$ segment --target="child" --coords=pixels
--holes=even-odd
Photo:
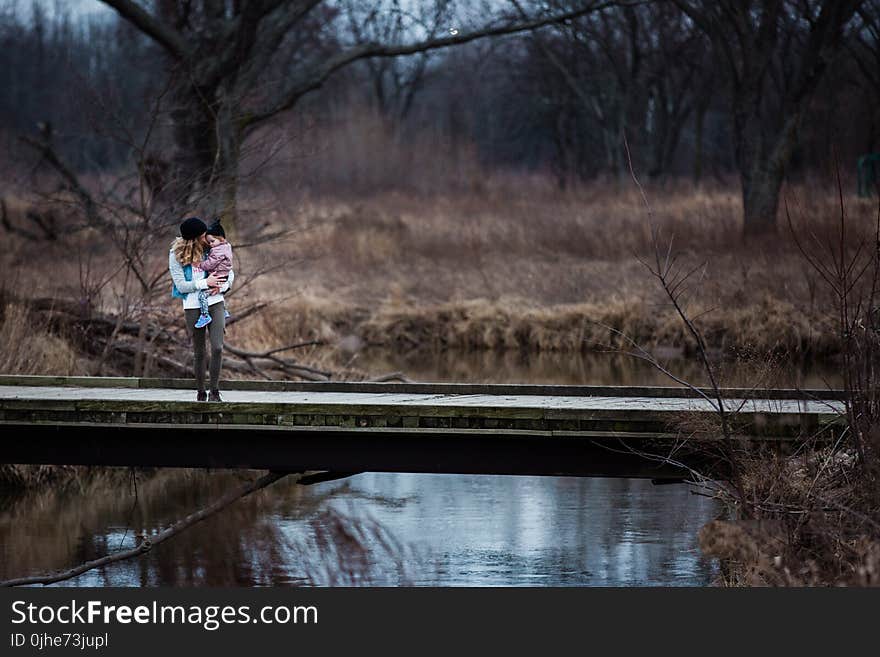
[[[210,247],[210,251],[207,258],[197,266],[207,274],[213,273],[220,278],[225,278],[228,274],[232,267],[232,249],[225,237],[225,232],[218,218],[207,229],[207,237]],[[200,315],[194,326],[198,328],[203,328],[212,321],[208,308],[207,297],[220,293],[218,289],[199,290],[198,296],[200,311]],[[226,319],[231,315],[224,309]]]

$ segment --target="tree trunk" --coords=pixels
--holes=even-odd
[[[213,122],[210,109],[202,99],[209,90],[198,90],[184,81],[174,94],[174,105],[171,114],[174,149],[172,155],[172,172],[166,200],[177,214],[190,213],[195,211],[195,206],[204,186],[212,158]]]
[[[167,199],[174,215],[195,214],[207,221],[217,217],[222,218],[228,236],[230,231],[235,232],[237,217],[237,196],[239,177],[239,164],[243,132],[232,97],[221,90],[211,90],[188,85],[176,92],[176,108],[172,111],[174,148],[172,164],[172,184]]]
[[[757,124],[757,117],[737,132],[738,148],[738,159],[741,175],[744,216],[744,237],[750,237],[771,235],[777,232],[777,216],[779,196],[785,176],[785,171],[797,144],[799,129],[806,108],[804,103],[801,108],[788,116],[768,148]]]
[[[701,101],[698,105],[695,118],[695,138],[693,172],[693,180],[695,185],[699,186],[702,180],[704,163],[704,129],[705,117],[708,107]]]
[[[782,186],[783,176],[781,171],[765,171],[748,179],[742,178],[742,185],[744,220],[743,232],[745,237],[764,237],[775,234],[777,230],[776,219],[777,215],[779,194]]]
[[[216,138],[215,147],[215,156],[207,188],[208,196],[204,205],[208,216],[221,218],[229,238],[233,240],[237,229],[237,195],[239,183],[239,165],[243,137],[241,125],[234,113],[235,108],[232,102],[223,102],[218,108],[215,129]]]

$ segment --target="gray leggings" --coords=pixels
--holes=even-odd
[[[193,341],[194,355],[194,370],[198,391],[205,391],[205,332],[209,334],[211,347],[210,362],[210,390],[218,390],[220,372],[222,361],[222,352],[225,326],[224,303],[219,302],[211,305],[209,310],[212,321],[207,327],[197,329],[193,327],[200,315],[200,309],[185,309],[185,318],[187,329]]]

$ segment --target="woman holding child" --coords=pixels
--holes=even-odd
[[[169,271],[173,282],[172,296],[182,299],[186,325],[193,341],[194,355],[194,365],[198,401],[220,401],[219,384],[225,323],[228,314],[225,309],[224,293],[230,288],[235,274],[231,271],[232,254],[219,219],[209,227],[200,219],[191,216],[180,224],[180,236],[173,241],[169,254]],[[207,332],[211,344],[210,367],[210,394],[206,394],[205,381],[205,340]]]

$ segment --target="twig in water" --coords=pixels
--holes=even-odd
[[[223,510],[241,498],[268,486],[289,474],[285,472],[270,472],[243,485],[237,489],[226,494],[212,504],[181,519],[151,538],[147,538],[134,548],[104,556],[81,564],[69,570],[52,573],[0,581],[0,587],[7,587],[38,584],[46,585],[73,578],[96,568],[142,555],[148,552],[155,546],[173,537],[192,526]]]

